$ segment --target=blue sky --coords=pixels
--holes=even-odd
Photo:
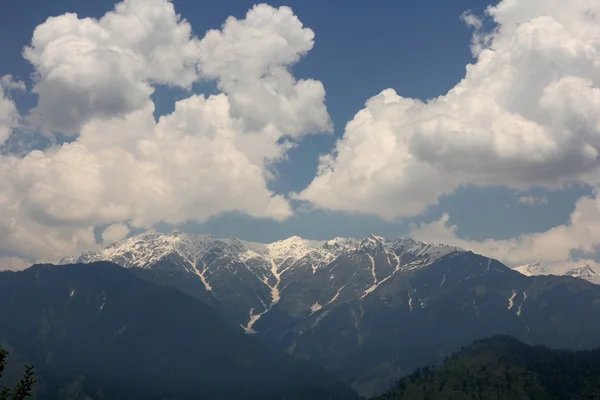
[[[345,126],[371,97],[388,88],[393,88],[400,96],[425,101],[445,94],[465,77],[465,66],[476,61],[470,47],[473,30],[459,18],[467,10],[482,16],[488,3],[474,0],[405,2],[379,1],[369,5],[363,1],[291,1],[269,1],[272,7],[289,6],[305,26],[315,32],[314,48],[290,69],[296,79],[309,78],[321,81],[326,91],[326,107],[334,126],[333,135],[307,135],[281,160],[271,166],[277,171],[278,178],[267,183],[270,190],[287,197],[290,192],[301,192],[315,177],[320,155],[331,152],[337,139],[343,136]],[[477,241],[488,239],[508,239],[524,233],[545,232],[558,225],[568,224],[578,198],[592,195],[592,186],[586,184],[550,191],[534,185],[519,193],[513,188],[472,186],[467,183],[460,185],[417,216],[401,217],[386,221],[372,214],[320,209],[306,209],[294,201],[295,215],[284,221],[252,217],[240,212],[211,217],[204,223],[190,222],[177,225],[184,230],[223,236],[233,236],[256,241],[272,241],[295,235],[320,239],[336,236],[364,236],[372,232],[390,238],[406,235],[412,224],[427,224],[439,220],[446,212],[459,237]],[[30,43],[34,29],[50,17],[74,11],[80,17],[100,18],[114,7],[115,1],[100,0],[92,2],[65,0],[36,3],[6,0],[0,20],[0,76],[12,74],[15,80],[23,80],[29,89],[36,83],[31,79],[35,69],[20,53]],[[174,0],[175,9],[191,24],[194,34],[201,38],[208,29],[219,29],[229,15],[242,20],[255,2],[239,1]],[[156,117],[171,113],[176,101],[191,95],[187,90],[158,86],[153,96]],[[36,105],[36,95],[16,92],[12,97],[22,116]],[[219,93],[214,83],[193,84],[192,93]],[[519,201],[519,195],[544,199],[540,204],[525,204]],[[170,230],[175,224],[157,224],[158,229]]]

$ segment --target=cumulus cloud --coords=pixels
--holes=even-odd
[[[25,86],[23,82],[19,81],[15,81],[11,75],[6,75],[0,78],[0,146],[6,141],[11,134],[14,128],[18,125],[20,117],[16,106],[13,100],[9,96],[11,90],[25,90]]]
[[[76,136],[72,142],[30,152],[22,157],[8,155],[0,158],[0,247],[37,259],[56,259],[85,250],[97,248],[93,227],[108,226],[101,236],[105,243],[126,234],[126,228],[147,229],[160,222],[178,224],[188,221],[201,221],[226,212],[241,212],[253,216],[282,220],[293,214],[288,199],[267,189],[271,163],[284,157],[289,147],[304,135],[332,131],[324,101],[325,92],[321,83],[313,80],[295,80],[288,69],[312,48],[314,34],[299,21],[288,7],[254,6],[241,21],[230,17],[219,30],[210,31],[201,39],[194,36],[188,23],[175,13],[172,3],[165,0],[126,0],[99,20],[68,14],[49,19],[36,28],[31,44],[23,54],[37,69],[39,77],[34,90],[39,94],[39,102],[34,112],[43,128],[50,131],[67,131]],[[174,111],[155,120],[153,104],[149,97],[156,83],[187,87],[198,79],[215,79],[222,93],[209,96],[194,94],[176,102]]]
[[[365,106],[346,127],[343,138],[337,142],[334,151],[322,157],[316,177],[296,198],[307,201],[320,208],[377,214],[386,219],[413,216],[421,213],[443,194],[452,193],[459,185],[500,186],[524,190],[534,187],[559,188],[569,181],[589,181],[598,175],[600,142],[600,31],[600,3],[587,0],[530,0],[526,1],[502,0],[497,6],[488,8],[486,15],[497,27],[491,32],[483,30],[483,20],[467,13],[463,18],[475,31],[472,47],[477,62],[467,66],[465,78],[446,94],[426,102],[401,97],[390,88],[367,101]]]
[[[100,19],[81,18],[71,13],[49,18],[35,29],[31,43],[23,52],[24,56],[36,69],[37,79],[34,91],[39,97],[39,103],[32,115],[44,130],[76,135],[81,125],[93,118],[108,118],[123,115],[143,108],[153,90],[152,83],[158,83],[189,88],[192,83],[199,79],[197,64],[199,54],[198,39],[192,35],[190,24],[176,14],[173,4],[164,0],[127,0],[116,5],[114,11],[109,12]]]
[[[426,224],[414,225],[411,230],[410,235],[416,239],[453,245],[498,259],[513,267],[534,262],[540,262],[557,271],[561,271],[585,264],[596,265],[593,258],[600,243],[600,199],[597,194],[591,197],[583,197],[577,202],[568,224],[557,226],[545,232],[522,234],[512,239],[502,240],[490,239],[479,241],[462,238],[457,234],[458,226],[450,224],[450,216],[445,213],[439,220]],[[582,255],[581,259],[574,260],[573,255],[574,251]]]
[[[201,69],[203,75],[217,79],[219,88],[229,95],[232,115],[241,117],[247,129],[253,131],[257,130],[272,129],[292,137],[332,129],[327,111],[323,102],[325,90],[321,82],[312,79],[296,81],[286,68],[294,64],[314,46],[314,34],[312,30],[303,28],[302,24],[289,7],[273,8],[265,4],[261,4],[254,7],[244,20],[228,18],[221,30],[210,30],[200,43]]]
[[[129,227],[126,224],[116,223],[110,225],[104,229],[101,236],[103,245],[107,245],[111,243],[115,242],[124,238],[128,235],[130,231]]]

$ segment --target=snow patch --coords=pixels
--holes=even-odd
[[[276,282],[274,286],[269,286],[267,282],[267,285],[270,287],[272,300],[271,307],[279,302],[280,298],[280,294],[279,285],[281,281],[281,277],[279,272],[278,271],[278,267],[274,260],[270,260],[271,264],[271,271],[273,275],[276,279]]]
[[[365,253],[369,259],[371,264],[371,273],[374,283],[374,285],[377,285],[378,281],[376,275],[376,268],[374,258],[369,254]]]
[[[527,296],[526,292],[523,292],[523,300],[519,305],[518,310],[516,314],[518,316],[520,316],[522,311],[522,307],[527,298]]]
[[[514,290],[512,290],[512,294],[510,298],[508,300],[508,304],[507,308],[510,310],[511,310],[514,304],[514,300],[517,294],[518,293]]]
[[[212,292],[212,287],[209,283],[207,279],[205,273],[206,275],[207,268],[206,264],[204,261],[200,261],[202,265],[203,266],[202,271],[199,271],[195,263],[191,263],[193,270],[194,273],[198,276],[205,287],[206,291]]]
[[[549,275],[550,271],[546,268],[540,265],[540,263],[531,263],[512,268],[516,271],[526,276]]]
[[[317,302],[311,306],[311,314],[313,314],[323,308],[328,306],[338,299],[339,296],[341,292],[346,286],[347,285],[344,285],[338,289],[336,293],[332,298],[331,300],[330,300],[322,306]]]
[[[311,307],[311,313],[314,313],[322,309],[322,306],[317,302],[315,302]]]
[[[280,300],[280,293],[279,286],[281,282],[281,277],[278,271],[278,267],[274,260],[270,260],[271,266],[270,270],[276,281],[275,285],[270,285],[268,281],[269,277],[265,276],[261,281],[270,288],[271,294],[271,302],[267,307],[266,305],[263,312],[254,315],[254,308],[251,308],[249,312],[249,320],[246,326],[241,325],[245,332],[249,334],[254,334],[257,332],[252,328],[261,317],[272,309]]]

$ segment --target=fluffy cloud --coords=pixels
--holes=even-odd
[[[267,189],[270,163],[284,157],[291,144],[307,134],[331,131],[331,125],[324,102],[325,90],[320,82],[309,80],[296,81],[287,69],[312,48],[314,33],[303,26],[288,7],[255,6],[242,21],[230,17],[219,31],[210,31],[202,40],[193,36],[189,24],[176,15],[172,4],[164,0],[126,0],[99,20],[81,19],[72,14],[51,18],[36,28],[31,45],[25,51],[25,56],[37,69],[40,76],[35,88],[40,97],[34,113],[46,131],[70,131],[76,136],[73,142],[30,152],[23,157],[7,156],[0,158],[0,247],[37,259],[54,259],[97,247],[93,227],[108,226],[102,235],[103,241],[109,242],[127,234],[128,227],[147,229],[160,222],[178,224],[187,221],[202,221],[225,212],[241,212],[252,216],[285,219],[292,213],[288,200]],[[154,106],[149,97],[156,83],[187,87],[196,79],[215,79],[222,93],[208,97],[194,94],[177,102],[174,111],[155,120]]]
[[[560,271],[587,263],[595,267],[595,261],[586,258],[593,258],[600,243],[600,198],[595,194],[593,197],[583,197],[577,202],[568,224],[557,226],[545,232],[537,233],[522,234],[515,238],[504,240],[496,240],[492,239],[477,241],[460,238],[457,234],[457,226],[449,223],[450,216],[445,213],[440,220],[427,224],[412,227],[410,235],[416,239],[453,245],[498,259],[512,266],[516,266],[534,262],[541,262],[552,269]],[[583,259],[573,260],[574,251],[583,255]]]
[[[104,229],[101,236],[102,238],[103,245],[107,245],[117,241],[124,238],[129,234],[130,230],[128,226],[124,224],[116,223],[111,225],[110,225]]]
[[[311,184],[295,197],[321,208],[372,213],[388,219],[417,215],[444,194],[453,192],[459,185],[504,186],[522,190],[533,187],[559,188],[567,181],[588,181],[597,175],[599,165],[600,137],[600,21],[600,3],[587,0],[560,1],[534,0],[529,1],[503,0],[496,6],[488,8],[487,14],[498,26],[494,32],[483,32],[483,22],[469,13],[462,17],[475,31],[472,47],[478,61],[467,66],[465,78],[446,94],[427,102],[404,98],[389,89],[368,100],[365,106],[346,127],[344,135],[332,153],[321,158],[317,175]]]
[[[189,88],[194,81],[198,80],[197,63],[199,56],[198,39],[192,36],[190,25],[176,14],[172,3],[162,0],[125,0],[100,19],[81,18],[71,13],[49,18],[35,29],[31,43],[23,52],[24,56],[37,70],[37,82],[33,90],[39,95],[39,103],[32,115],[45,131],[77,134],[81,125],[93,118],[106,118],[123,115],[143,108],[153,90],[152,83],[158,83]]]
[[[13,90],[25,90],[24,82],[14,81],[11,75],[6,75],[0,78],[0,147],[11,134],[13,129],[17,126],[20,118],[19,113],[14,102],[9,98],[9,92]]]
[[[231,17],[227,19],[221,30],[210,30],[200,43],[201,69],[203,75],[217,79],[219,88],[229,95],[232,114],[236,117],[241,117],[247,129],[252,131],[270,129],[280,132],[292,137],[332,129],[328,114],[323,102],[325,91],[321,82],[309,79],[296,81],[286,68],[295,63],[313,47],[314,33],[309,29],[304,29],[301,22],[288,7],[275,8],[262,4],[254,7],[244,20],[237,20]]]

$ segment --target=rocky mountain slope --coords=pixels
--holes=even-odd
[[[533,344],[544,344],[561,348],[580,349],[600,346],[600,286],[569,276],[526,276],[494,260],[456,248],[404,239],[388,241],[375,235],[360,239],[337,239],[321,242],[309,241],[296,237],[271,244],[250,243],[235,239],[219,240],[207,236],[183,234],[144,235],[118,242],[97,254],[86,254],[75,260],[69,259],[64,262],[106,259],[130,268],[147,279],[175,287],[206,302],[230,321],[274,348],[283,350],[298,359],[314,362],[337,374],[362,395],[368,396],[384,392],[396,379],[421,365],[438,362],[459,348],[475,340],[497,334],[509,334]]]
[[[551,271],[543,266],[539,263],[531,263],[520,266],[516,267],[515,266],[514,270],[526,276],[546,275],[550,275]]]
[[[25,362],[34,364],[40,381],[36,386],[38,399],[196,399],[200,398],[229,399],[354,399],[354,393],[320,369],[294,360],[283,353],[269,349],[257,340],[226,323],[208,306],[174,289],[159,287],[114,264],[100,262],[88,265],[35,266],[21,272],[0,272],[0,346],[7,349],[21,361],[8,363],[17,366]]]
[[[109,261],[128,268],[151,270],[155,280],[173,285],[196,297],[221,307],[248,333],[255,333],[256,323],[276,305],[292,317],[306,316],[348,301],[366,297],[395,274],[423,267],[445,254],[462,250],[454,247],[417,242],[410,239],[390,241],[374,236],[361,239],[336,238],[328,241],[312,241],[295,237],[269,244],[254,243],[235,239],[217,239],[207,235],[177,233],[168,235],[153,233],[141,235],[112,244],[98,253],[87,253],[78,257],[62,259],[61,264]]]
[[[588,265],[583,265],[583,266],[571,269],[565,272],[565,275],[579,278],[584,279],[596,284],[600,284],[600,275],[595,271]]]

